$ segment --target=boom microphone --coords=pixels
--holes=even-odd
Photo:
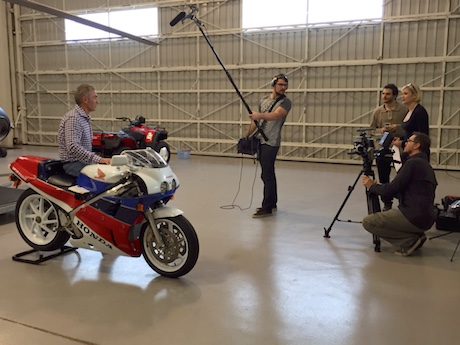
[[[172,27],[179,23],[181,21],[186,17],[186,12],[183,11],[179,13],[176,17],[171,20],[170,25]]]

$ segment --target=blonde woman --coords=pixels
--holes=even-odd
[[[392,144],[401,150],[404,148],[409,138],[416,132],[422,133],[429,136],[429,115],[425,108],[420,104],[421,98],[421,92],[419,87],[412,83],[410,83],[402,87],[402,103],[408,108],[408,112],[403,120],[401,127],[405,133],[403,138],[395,138]],[[404,162],[407,158],[403,151],[400,158],[401,162]],[[430,158],[430,153],[428,150],[428,161]]]
[[[421,98],[421,92],[419,87],[414,84],[410,83],[402,87],[402,103],[408,108],[408,112],[403,120],[402,127],[405,131],[404,141],[411,137],[414,132],[420,132],[429,135],[429,117],[428,113],[424,107],[420,104]]]

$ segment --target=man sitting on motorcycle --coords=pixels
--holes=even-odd
[[[91,118],[89,114],[95,110],[98,103],[98,96],[93,86],[86,84],[82,84],[77,89],[74,96],[76,104],[74,108],[65,114],[59,126],[58,134],[59,154],[59,159],[67,161],[63,166],[66,173],[73,176],[78,176],[82,168],[89,164],[110,164],[111,158],[103,158],[92,152],[92,139],[93,133],[91,125]]]

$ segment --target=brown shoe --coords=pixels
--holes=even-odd
[[[424,235],[420,237],[410,246],[411,247],[405,248],[402,247],[396,251],[395,252],[396,255],[407,256],[409,256],[418,249],[422,246],[426,239],[426,238]]]
[[[255,213],[252,216],[252,218],[260,218],[272,216],[273,214],[271,210],[265,210],[261,208],[259,209],[257,209]]]
[[[277,207],[276,206],[272,208],[272,213],[276,213],[277,211]],[[257,212],[262,210],[262,208],[257,208],[256,211]]]

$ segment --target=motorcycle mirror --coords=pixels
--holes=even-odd
[[[129,163],[129,158],[125,155],[113,155],[111,159],[111,166],[121,166],[128,165]]]

